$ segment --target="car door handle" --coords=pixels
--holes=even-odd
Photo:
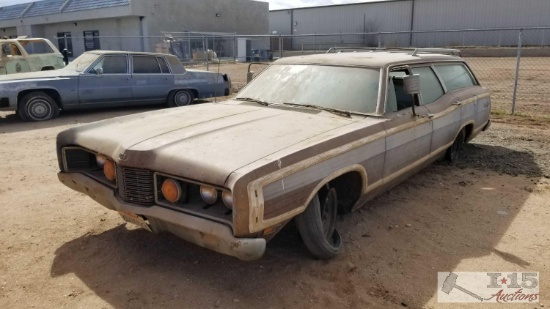
[[[429,114],[422,115],[422,118],[430,118],[430,119],[434,117],[434,114],[429,113]]]

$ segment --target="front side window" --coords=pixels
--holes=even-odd
[[[161,69],[156,57],[152,56],[133,56],[133,74],[161,74]]]
[[[98,68],[103,68],[103,74],[125,74],[128,72],[127,67],[127,57],[124,55],[106,55],[103,59],[94,66],[90,73],[96,73]]]
[[[376,113],[379,89],[380,69],[317,65],[272,65],[259,75],[240,92],[236,98],[249,98],[275,104],[282,104],[286,103],[302,105],[313,105],[363,113]]]
[[[387,91],[388,91],[386,102],[385,112],[389,113],[413,107],[414,102],[413,96],[405,92],[404,82],[404,78],[407,76],[407,72],[403,70],[393,71],[389,73],[389,78]]]
[[[448,91],[453,91],[455,90],[472,86],[476,84],[473,78],[469,72],[464,65],[460,64],[447,64],[443,65],[436,65],[435,67],[437,71],[441,77]]]
[[[420,77],[420,83],[422,100],[423,104],[428,104],[432,103],[444,95],[444,91],[439,80],[431,68],[432,67],[416,67],[412,69],[413,74],[418,74]]]
[[[2,45],[2,54],[8,56],[21,56],[22,54],[17,45],[13,44],[9,43],[11,44],[6,44]]]

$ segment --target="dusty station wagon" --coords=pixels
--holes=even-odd
[[[14,39],[4,39],[0,40],[0,75],[59,69],[65,66],[62,55],[59,51],[49,40],[41,38],[31,38],[21,37]]]
[[[182,106],[190,104],[197,98],[205,98],[228,95],[231,87],[230,80],[225,74],[196,70],[187,70],[175,56],[167,54],[143,53],[119,51],[91,51],[83,54],[61,70],[15,74],[0,77],[0,110],[15,110],[23,120],[32,121],[49,120],[59,115],[60,110],[70,110],[138,105],[163,104],[170,106]]]
[[[371,199],[437,159],[444,157],[457,161],[462,145],[490,126],[490,99],[487,90],[482,88],[463,59],[456,56],[417,50],[413,52],[391,52],[385,51],[331,54],[284,58],[273,63],[230,101],[192,106],[169,111],[164,110],[117,118],[75,128],[59,133],[57,140],[60,181],[70,188],[88,195],[103,206],[119,212],[123,218],[153,232],[168,231],[192,243],[245,260],[258,259],[265,253],[266,243],[293,218],[305,245],[315,258],[326,259],[336,256],[342,249],[342,239],[336,228],[336,213],[355,210]]]

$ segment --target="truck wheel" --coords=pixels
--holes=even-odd
[[[317,259],[329,259],[335,257],[340,253],[342,245],[341,237],[339,233],[335,228],[337,216],[337,197],[336,190],[333,188],[327,191],[327,194],[321,202],[318,192],[309,204],[304,212],[297,216],[295,219],[296,224],[302,239],[309,252]]]
[[[463,146],[465,142],[465,133],[464,129],[462,129],[457,136],[455,140],[452,145],[448,148],[446,154],[446,158],[449,162],[453,163],[457,163],[459,161],[460,157],[460,153],[462,150]]]
[[[188,90],[176,90],[171,96],[168,101],[168,106],[171,107],[186,106],[192,103],[194,99],[194,95],[192,91]]]
[[[43,121],[58,117],[60,110],[56,103],[50,96],[43,92],[37,91],[28,94],[24,96],[22,100],[18,110],[18,114],[22,120],[27,121]]]

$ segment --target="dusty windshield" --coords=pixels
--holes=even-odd
[[[90,53],[89,55],[85,53],[80,56],[68,64],[65,68],[71,70],[78,72],[84,72],[99,56],[100,55]]]
[[[248,98],[272,104],[289,103],[303,105],[315,105],[323,107],[365,113],[376,113],[379,85],[380,70],[376,69],[314,65],[272,65],[256,78],[239,93],[236,98]]]

